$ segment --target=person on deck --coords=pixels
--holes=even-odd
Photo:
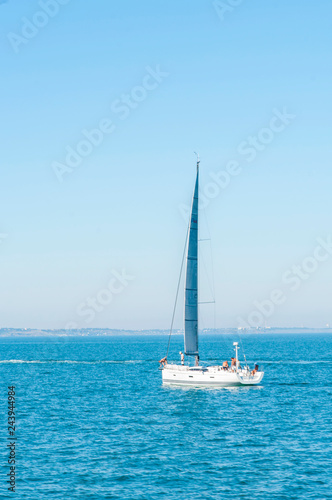
[[[179,353],[181,357],[181,365],[184,365],[184,354],[180,351]]]
[[[257,363],[254,365],[254,369],[251,371],[251,375],[254,376],[258,370],[259,369],[259,365]]]
[[[231,360],[231,367],[233,370],[236,369],[236,358],[232,357]]]
[[[160,360],[159,359],[159,364],[160,362],[162,366],[165,366],[167,363],[167,356],[166,356]]]
[[[226,361],[224,361],[222,366],[223,368],[223,370],[228,370],[229,367],[227,359]]]

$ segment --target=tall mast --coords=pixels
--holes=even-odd
[[[198,173],[200,161],[199,154],[195,152],[195,154],[197,158],[197,171]]]

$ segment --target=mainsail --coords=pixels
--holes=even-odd
[[[199,176],[199,160],[197,163],[197,174],[192,206],[189,230],[189,235],[187,259],[185,295],[185,355],[198,355],[198,270],[198,198]]]

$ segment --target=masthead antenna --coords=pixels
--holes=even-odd
[[[193,153],[196,155],[197,159],[197,170],[199,167],[200,161],[199,154],[195,152]]]

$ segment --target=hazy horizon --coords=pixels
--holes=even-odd
[[[146,329],[130,329],[104,328],[100,327],[96,328],[62,329],[28,328],[30,327],[23,328],[1,327],[0,330],[0,334],[5,331],[16,332],[65,332],[69,335],[78,332],[92,332],[96,331],[105,332],[121,332],[128,333],[161,332],[165,335],[169,335],[169,329],[160,329],[156,328]],[[217,328],[206,328],[198,331],[200,335],[210,332],[219,332],[226,335],[228,332],[242,334],[240,333],[248,334],[252,334],[256,332],[261,333],[273,333],[282,330],[294,330],[301,332],[308,330],[312,332],[332,332],[332,327],[269,327],[245,328],[229,327],[221,328],[215,327]],[[172,335],[184,335],[184,329],[176,329],[172,331]]]

